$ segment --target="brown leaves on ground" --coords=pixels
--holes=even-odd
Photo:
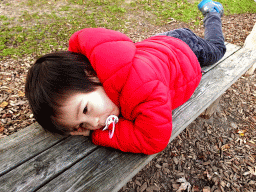
[[[18,130],[27,126],[34,122],[31,112],[28,106],[28,103],[25,97],[24,88],[25,79],[27,70],[30,65],[30,61],[29,58],[22,60],[5,59],[7,60],[0,61],[0,74],[1,72],[0,81],[0,119],[1,117],[0,126],[0,138],[6,136],[15,132]]]

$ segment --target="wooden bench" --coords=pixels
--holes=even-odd
[[[36,123],[10,136],[0,139],[0,192],[23,191],[27,192],[32,191],[61,191],[59,192],[68,191],[105,191],[107,192],[119,190],[148,163],[158,154],[148,156],[141,154],[124,153],[117,150],[93,145],[86,137],[78,136],[67,137],[57,136],[44,132],[39,125]],[[252,49],[242,48],[232,44],[227,44],[227,52],[222,60],[212,67],[202,69],[205,71],[200,84],[190,100],[186,103],[173,111],[173,133],[170,142],[213,103],[240,77],[251,67],[256,64],[256,49]]]

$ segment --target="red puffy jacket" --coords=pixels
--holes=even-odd
[[[172,110],[181,105],[189,99],[200,82],[201,76],[201,69],[197,58],[187,44],[180,40],[172,37],[162,36],[153,36],[141,42],[135,43],[125,35],[119,32],[101,28],[87,28],[74,33],[71,37],[69,43],[69,51],[81,53],[88,58],[97,74],[108,96],[120,109],[122,116],[116,126],[113,138],[109,138],[108,131],[95,130],[92,135],[92,142],[97,145],[115,148],[127,152],[153,154],[162,151],[167,145],[171,136],[172,130]]]

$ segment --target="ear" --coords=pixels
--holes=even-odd
[[[87,77],[89,77],[92,81],[96,83],[100,83],[100,81],[98,77],[97,78],[96,74],[91,74],[93,73],[86,71],[88,70],[84,70],[85,73]]]
[[[100,83],[100,82],[99,78],[94,76],[95,77],[91,77],[92,81],[96,83]]]

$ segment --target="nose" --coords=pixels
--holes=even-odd
[[[93,115],[82,115],[80,121],[81,119],[82,125],[83,127],[90,130],[95,130],[100,128],[100,117]]]
[[[99,117],[89,117],[88,120],[90,125],[95,128],[97,127],[98,129],[99,125]]]

